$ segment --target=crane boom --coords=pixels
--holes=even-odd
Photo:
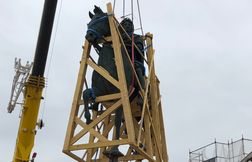
[[[36,132],[36,126],[39,109],[41,98],[42,100],[42,93],[45,83],[44,73],[46,64],[47,57],[53,25],[55,14],[57,4],[57,0],[45,0],[44,5],[43,13],[41,21],[39,34],[38,38],[37,43],[32,72],[28,80],[25,85],[24,105],[22,111],[18,133],[16,141],[15,154],[14,152],[13,162],[26,162],[30,161],[30,156],[34,143]]]

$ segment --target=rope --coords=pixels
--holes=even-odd
[[[51,51],[50,54],[48,66],[46,73],[46,77],[49,82],[49,74],[51,66],[52,60],[54,49],[56,37],[58,29],[59,22],[61,13],[62,6],[63,0],[61,0],[60,5],[59,11],[57,17],[56,26],[53,38]],[[47,92],[47,86],[45,86],[45,91],[44,95],[45,93],[44,97],[45,95],[44,99],[41,116],[42,120],[44,117],[46,104]]]
[[[123,19],[125,16],[125,0],[123,0]]]
[[[138,12],[140,24],[141,32],[142,32],[142,36],[144,36],[144,34],[142,24],[141,14],[140,9],[139,0],[137,0]]]
[[[113,14],[115,9],[116,0],[114,0],[113,5]]]
[[[134,23],[134,12],[133,11],[134,9],[133,4],[134,6],[133,1],[134,0],[131,0],[131,17],[133,25]]]

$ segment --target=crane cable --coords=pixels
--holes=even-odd
[[[137,7],[139,20],[141,32],[142,34],[143,37],[144,35],[144,34],[142,22],[140,6],[139,0],[137,0]],[[125,11],[126,13],[126,7],[125,0],[123,0],[123,14],[122,18],[125,18],[126,16]],[[128,14],[132,16],[132,21],[134,24],[133,19],[134,15],[133,14],[133,0],[131,0],[131,14]],[[113,3],[113,13],[115,12],[116,0],[114,0]]]
[[[115,8],[116,0],[114,0],[113,5],[113,12],[114,14]]]
[[[137,0],[138,12],[140,24],[141,32],[142,32],[142,36],[144,36],[143,27],[142,25],[142,21],[140,9],[139,0]]]
[[[53,56],[54,52],[55,43],[58,30],[58,27],[61,13],[63,0],[61,0],[60,5],[60,6],[56,20],[56,26],[54,34],[51,48],[50,53],[49,61],[48,66],[46,73],[46,77],[45,77],[47,80],[48,83],[49,79],[49,74],[51,66]],[[46,106],[47,90],[47,86],[45,86],[44,97],[42,109],[41,118],[42,120],[44,117]]]
[[[125,16],[125,0],[123,0],[123,19]]]
[[[135,51],[134,44],[134,30],[135,30],[134,28],[131,36],[131,60],[134,66],[135,59],[134,52]],[[144,36],[144,34],[142,22],[140,7],[139,0],[137,0],[137,7],[139,20],[141,32],[142,36]],[[131,13],[128,15],[131,15],[131,19],[133,24],[134,24],[134,5],[133,0],[131,0]],[[133,89],[135,77],[133,73],[132,77],[132,81],[130,85],[130,90],[128,91],[131,91]],[[125,0],[123,0],[123,14],[122,18],[124,19],[126,17],[125,13],[126,3],[125,5]],[[114,0],[113,3],[113,13],[115,13],[115,10],[116,0]],[[141,52],[145,52],[144,50]]]

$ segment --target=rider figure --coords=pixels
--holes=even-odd
[[[129,52],[130,57],[132,57],[132,40],[131,42],[132,37],[132,35],[134,36],[133,40],[136,45],[141,52],[141,53],[138,51],[136,47],[134,47],[134,67],[141,85],[144,90],[145,86],[144,79],[145,74],[144,59],[144,42],[141,35],[134,34],[134,25],[130,18],[124,18],[121,22],[119,28],[122,38],[127,49],[128,54]],[[121,28],[122,26],[123,28],[123,29]]]

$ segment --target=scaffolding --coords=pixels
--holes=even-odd
[[[250,139],[246,139],[242,137],[241,139],[234,141],[232,139],[230,143],[229,141],[226,143],[220,142],[214,141],[214,142],[197,149],[193,151],[189,151],[189,162],[240,162],[248,155],[252,152],[252,140]]]

